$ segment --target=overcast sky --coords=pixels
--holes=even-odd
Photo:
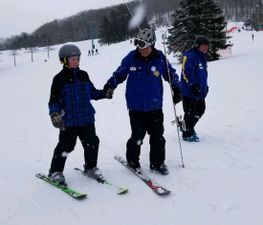
[[[113,5],[122,4],[124,0],[0,0],[0,38],[5,38],[25,32],[30,33],[37,29],[40,26],[55,19],[61,19],[75,14],[81,11],[92,9],[96,9]],[[125,2],[129,2],[131,0],[125,0]]]

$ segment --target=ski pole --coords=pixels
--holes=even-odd
[[[177,125],[176,128],[177,126],[177,131],[179,146],[180,153],[181,159],[181,163],[183,168],[185,167],[184,162],[182,149],[180,136],[179,129],[179,123],[177,115],[176,110],[175,104],[173,102],[173,107],[175,118],[175,120],[174,120]],[[165,44],[166,32],[162,35],[163,40],[164,56],[165,54],[166,64],[167,72],[169,81],[170,91],[172,98],[173,98],[172,82],[169,69],[169,63],[167,57],[167,53]]]
[[[134,15],[131,11],[128,5],[125,1],[126,0],[123,0],[123,2],[125,5],[132,18],[134,17]],[[139,25],[137,25],[137,26],[139,30],[140,32],[141,30],[141,29]]]

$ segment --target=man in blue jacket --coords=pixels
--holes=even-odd
[[[194,127],[205,111],[206,106],[205,101],[208,92],[207,77],[207,62],[206,55],[208,51],[209,44],[209,40],[204,36],[197,36],[193,44],[193,48],[185,52],[183,56],[182,66],[181,81],[183,100],[184,118],[186,126],[186,130],[183,133],[183,140],[191,142],[199,142],[199,138],[196,134]]]
[[[158,172],[164,175],[168,174],[168,170],[165,164],[165,139],[163,136],[164,131],[163,122],[163,113],[162,109],[163,99],[163,87],[162,78],[167,81],[170,81],[173,91],[173,100],[174,104],[180,102],[182,97],[180,87],[179,78],[175,71],[169,63],[167,63],[166,58],[163,53],[154,47],[156,39],[154,31],[146,28],[140,31],[134,42],[136,49],[132,51],[122,60],[121,64],[113,74],[104,87],[105,94],[111,94],[116,87],[127,79],[126,88],[126,101],[129,112],[130,121],[132,134],[126,145],[126,155],[127,161],[132,168],[136,169],[140,169],[140,165],[139,160],[141,148],[146,132],[150,135],[150,169]]]
[[[79,62],[81,53],[78,47],[74,45],[63,45],[59,51],[59,57],[60,61],[63,65],[63,69],[55,76],[52,83],[49,104],[49,112],[53,126],[60,129],[59,137],[59,141],[54,151],[48,176],[57,183],[66,186],[65,178],[63,172],[67,156],[72,150],[73,152],[78,136],[84,149],[84,160],[85,158],[84,170],[87,175],[93,177],[100,176],[100,172],[97,166],[97,161],[99,144],[99,140],[95,130],[95,111],[90,101],[92,99],[97,100],[107,98],[103,90],[97,90],[89,78],[87,72],[79,69]],[[108,98],[112,98],[111,97],[108,93]]]

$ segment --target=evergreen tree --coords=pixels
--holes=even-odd
[[[215,60],[219,59],[219,54],[216,52],[220,49],[223,49],[227,47],[226,26],[226,22],[222,11],[218,5],[212,0],[182,0],[180,3],[180,7],[173,16],[173,27],[169,31],[170,35],[168,39],[169,50],[173,52],[181,59],[182,52],[192,47],[193,42],[197,34],[198,35],[204,35],[208,37],[210,41],[209,52],[208,54],[209,60]]]
[[[98,36],[100,44],[110,44],[119,42],[124,41],[135,36],[138,32],[138,28],[131,30],[128,29],[128,25],[131,18],[131,16],[125,5],[120,5],[120,6],[116,8],[117,9],[111,11],[109,17],[104,17],[102,22],[99,28],[99,32]],[[140,26],[141,26],[141,28],[149,27],[147,20],[145,18]]]
[[[125,7],[124,7],[119,6],[116,10],[112,10],[110,13],[109,19],[105,16],[99,28],[99,33],[98,37],[100,40],[98,41],[102,44],[108,44],[115,43],[126,40],[128,35],[128,29],[127,25],[130,17],[129,13]]]
[[[263,2],[262,0],[258,0],[256,5],[256,9],[254,13],[251,17],[250,21],[253,28],[254,29],[258,31],[259,30],[263,30]]]
[[[110,22],[106,16],[104,16],[103,20],[99,28],[98,39],[99,39],[99,43],[102,44],[108,44],[108,46],[111,42],[112,44],[112,35],[111,26]]]

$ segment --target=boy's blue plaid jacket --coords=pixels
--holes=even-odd
[[[105,93],[101,90],[97,90],[92,83],[89,78],[87,72],[83,71],[78,68],[74,69],[70,69],[64,66],[62,70],[53,78],[53,82],[51,87],[51,91],[49,103],[49,114],[56,112],[61,114],[64,122],[65,127],[69,127],[84,126],[95,122],[95,111],[90,101],[92,99],[97,100],[105,98]]]

